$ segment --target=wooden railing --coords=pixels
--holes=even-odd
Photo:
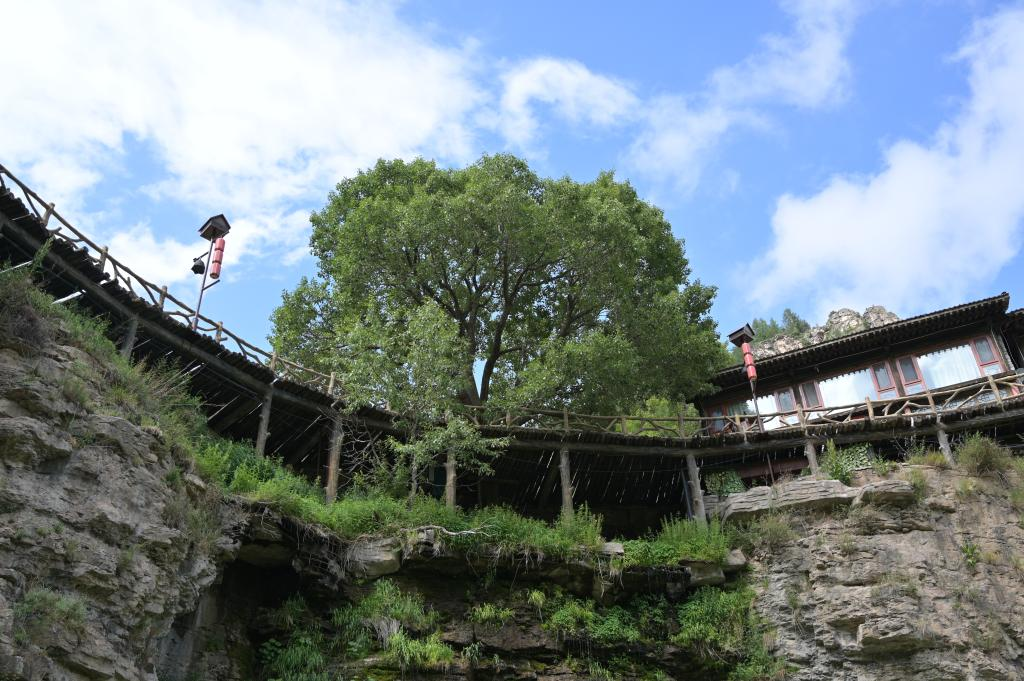
[[[883,422],[908,416],[925,415],[939,416],[993,402],[1003,407],[1005,401],[1024,394],[1024,376],[1008,371],[939,391],[903,397],[809,410],[796,410],[763,414],[760,419],[750,414],[705,417],[682,414],[675,417],[615,416],[584,414],[563,410],[522,408],[503,412],[487,405],[466,407],[476,425],[504,426],[509,428],[596,431],[622,434],[690,439],[728,433],[750,433],[804,431],[856,421]],[[158,286],[146,280],[79,231],[31,189],[0,164],[0,188],[13,191],[8,183],[20,191],[29,209],[41,222],[51,237],[77,249],[118,285],[168,318],[190,327],[196,311],[170,293],[166,286]],[[251,362],[267,367],[278,377],[296,382],[334,397],[343,397],[343,391],[333,375],[310,369],[250,343],[224,327],[223,322],[199,315],[197,330],[212,336],[213,340],[238,353]]]
[[[689,439],[729,433],[752,434],[764,432],[808,432],[855,422],[884,423],[907,417],[924,416],[939,417],[989,404],[1005,408],[1007,401],[1024,395],[1024,375],[1012,371],[994,376],[988,376],[937,391],[928,391],[915,395],[806,410],[799,407],[793,410],[756,415],[698,416],[683,414],[673,417],[632,416],[628,415],[608,416],[581,414],[565,410],[539,409],[518,409],[502,411],[486,405],[468,407],[475,424],[483,426],[504,426],[510,428],[599,431],[619,434]]]
[[[190,327],[195,317],[195,310],[168,292],[167,286],[158,286],[146,280],[109,253],[108,247],[98,245],[69,223],[55,208],[53,203],[47,203],[6,168],[0,164],[0,188],[12,191],[19,190],[27,206],[39,220],[52,238],[67,243],[87,256],[110,279],[140,300],[159,310],[164,316]],[[302,384],[335,397],[341,396],[341,386],[336,384],[333,376],[303,366],[250,343],[225,327],[223,322],[199,315],[197,330],[212,336],[215,341],[240,354],[249,361],[266,366],[280,378]]]

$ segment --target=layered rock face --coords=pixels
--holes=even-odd
[[[842,308],[831,312],[823,325],[814,326],[800,336],[782,335],[759,342],[755,338],[754,353],[756,359],[762,359],[830,340],[861,331],[876,328],[899,320],[898,316],[881,306],[870,306],[862,314],[848,308]]]
[[[1024,679],[1024,533],[1019,514],[1008,501],[1006,484],[994,479],[971,479],[959,471],[915,467],[902,473],[915,479],[917,498],[907,494],[908,483],[900,479],[871,480],[862,488],[819,488],[818,507],[832,503],[842,510],[797,518],[803,537],[756,559],[752,581],[759,586],[758,609],[775,627],[776,651],[793,666],[789,678],[800,680],[833,679],[848,681],[913,679],[922,680]],[[810,487],[801,493],[783,493],[778,496],[812,503]],[[755,501],[738,505],[748,510]]]
[[[78,376],[84,366],[101,372],[88,355],[75,347],[52,344],[24,356],[14,349],[0,348],[0,661],[0,679],[157,679],[154,664],[155,643],[168,632],[177,614],[194,610],[201,596],[218,577],[218,560],[233,543],[220,530],[231,523],[231,513],[217,504],[205,507],[201,483],[181,478],[176,460],[157,429],[137,426],[122,418],[97,413],[88,406],[102,387]]]

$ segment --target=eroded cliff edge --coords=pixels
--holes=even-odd
[[[306,669],[287,678],[656,679],[1024,679],[1024,537],[1020,475],[1013,467],[978,475],[940,465],[859,471],[851,488],[834,481],[796,480],[730,500],[737,540],[752,559],[651,565],[626,560],[614,542],[584,559],[540,562],[452,551],[438,531],[420,528],[404,536],[347,540],[264,505],[224,494],[198,475],[176,432],[190,411],[170,411],[153,400],[181,393],[160,384],[160,371],[136,373],[110,363],[110,348],[90,347],[74,315],[37,319],[31,308],[0,301],[0,646],[0,679],[243,680],[271,678],[268,655],[305,654]],[[414,649],[381,648],[400,631],[422,644]],[[758,654],[785,661],[775,666]]]

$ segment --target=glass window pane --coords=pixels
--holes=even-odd
[[[917,394],[924,392],[924,384],[920,382],[916,382],[918,383],[910,384],[905,386],[905,392],[909,395]]]
[[[795,403],[791,391],[787,390],[778,392],[776,395],[778,403],[778,407],[780,411],[790,411],[795,410]]]
[[[873,366],[874,375],[880,390],[884,390],[893,387],[892,379],[887,364],[881,363]]]
[[[801,385],[802,396],[805,407],[817,407],[821,406],[815,387],[814,382],[808,382]]]
[[[966,344],[919,356],[918,363],[925,382],[933,390],[942,387],[978,378],[982,375],[969,345]]]
[[[1001,366],[998,364],[989,364],[985,366],[984,365],[983,370],[986,375],[995,375],[1001,373]]]
[[[991,345],[987,338],[980,338],[975,341],[975,345],[981,364],[986,364],[997,361]]]
[[[874,398],[876,391],[869,370],[865,369],[859,371],[841,375],[819,382],[819,388],[824,405],[829,407],[860,404],[866,399]]]
[[[904,383],[912,383],[920,380],[913,360],[909,357],[905,357],[898,360],[899,368],[903,378]]]
[[[897,392],[894,387],[890,389],[884,390],[879,392],[879,399],[890,399],[895,398],[898,396]]]

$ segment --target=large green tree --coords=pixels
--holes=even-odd
[[[394,348],[406,343],[414,311],[427,304],[445,317],[448,331],[424,342],[418,351],[433,343],[447,358],[432,369],[443,373],[435,398],[471,403],[566,405],[578,410],[631,412],[652,395],[683,402],[703,390],[724,354],[709,312],[716,289],[691,280],[682,242],[674,237],[662,211],[639,198],[632,186],[604,172],[592,182],[539,178],[520,158],[495,154],[462,169],[444,169],[429,161],[385,161],[338,184],[323,210],[313,214],[312,247],[320,272],[285,295],[274,315],[273,344],[280,353],[344,377],[356,362],[388,357],[394,367]],[[391,399],[384,388],[377,398]]]

